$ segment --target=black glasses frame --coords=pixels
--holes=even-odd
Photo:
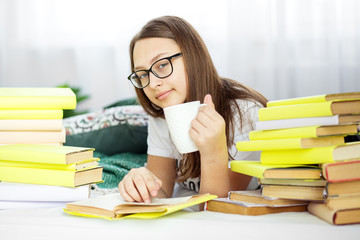
[[[178,53],[168,57],[162,58],[154,62],[148,70],[139,70],[132,73],[128,76],[128,79],[136,88],[141,89],[145,88],[146,87],[150,84],[150,77],[149,73],[151,72],[153,74],[157,77],[162,79],[167,77],[171,75],[173,72],[173,65],[171,59],[179,57],[183,54],[182,53]],[[170,63],[171,68],[171,72],[168,75],[160,77],[157,73],[153,72],[152,67],[157,63],[164,60],[168,60]],[[148,83],[144,86],[140,87],[138,86],[133,82],[131,77],[138,72],[146,72],[148,76]]]

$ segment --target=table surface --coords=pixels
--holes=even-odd
[[[39,208],[17,209],[0,210],[0,239],[4,240],[29,239],[97,239],[108,238],[123,239],[127,238],[136,239],[217,239],[223,240],[228,237],[242,239],[321,239],[332,239],[337,240],[360,239],[360,224],[336,226],[327,223],[307,212],[295,213],[283,213],[258,216],[248,216],[218,213],[209,211],[197,212],[180,211],[160,218],[147,220],[141,219],[122,219],[113,221],[97,218],[87,218],[69,215],[64,212],[60,206],[52,208]]]

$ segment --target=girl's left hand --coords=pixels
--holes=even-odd
[[[199,149],[202,159],[205,155],[205,159],[212,159],[219,154],[224,154],[225,150],[227,155],[227,149],[225,127],[225,122],[223,118],[216,110],[210,94],[207,94],[204,98],[204,103],[207,105],[200,107],[199,111],[195,119],[192,121],[190,130],[189,132],[190,136]]]

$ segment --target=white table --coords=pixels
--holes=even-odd
[[[34,239],[38,240],[45,239],[77,239],[82,240],[95,239],[99,240],[108,239],[196,239],[200,240],[213,239],[259,239],[263,240],[274,239],[286,239],[290,240],[299,239],[349,240],[353,239],[360,240],[360,224],[340,226],[331,225],[306,212],[296,213],[284,213],[259,216],[247,216],[209,212],[193,212],[181,211],[156,219],[147,220],[131,219],[124,219],[113,221],[95,218],[86,218],[69,215],[63,212],[62,208],[44,208],[0,210],[0,240]]]

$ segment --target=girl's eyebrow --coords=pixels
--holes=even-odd
[[[156,61],[160,59],[162,56],[167,55],[169,54],[166,52],[164,53],[160,53],[158,54],[150,60],[150,64],[151,62],[150,66]],[[136,66],[134,69],[135,71],[139,70],[143,70],[146,68],[142,66]]]

